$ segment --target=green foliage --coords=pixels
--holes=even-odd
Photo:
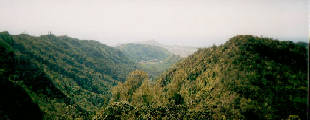
[[[200,49],[192,55],[179,62],[168,69],[169,66],[181,59],[161,48],[131,44],[120,48],[120,50],[92,41],[82,41],[65,36],[44,35],[39,37],[27,35],[11,35],[7,32],[0,32],[0,93],[5,96],[0,102],[0,116],[6,119],[109,119],[306,119],[307,97],[307,50],[308,44],[285,41],[280,41],[248,35],[241,35],[233,37],[223,45]],[[147,72],[155,76],[167,69],[168,70],[160,75],[156,81],[150,80]],[[146,71],[135,70],[138,68]],[[128,52],[123,54],[121,51]],[[27,111],[35,111],[30,113]]]
[[[145,44],[138,44],[131,43],[127,44],[124,44],[120,46],[117,47],[128,56],[128,57],[136,62],[144,61],[157,60],[159,61],[162,60],[166,59],[169,56],[173,54],[169,52],[169,51],[164,48],[158,46],[154,46]]]
[[[2,80],[12,83],[25,91],[33,103],[37,104],[43,114],[43,119],[79,119],[77,118],[89,119],[98,110],[105,106],[111,97],[110,88],[118,82],[124,81],[128,73],[135,69],[135,64],[128,59],[120,50],[104,45],[94,41],[83,41],[65,36],[43,35],[39,37],[36,37],[24,34],[20,35],[10,35],[6,32],[2,32],[0,35],[0,42],[1,50],[5,49],[6,53],[1,55],[2,58],[6,58],[0,60],[2,62],[0,70],[2,75],[8,75]],[[8,57],[10,55],[13,57]],[[10,83],[5,83],[6,85]]]
[[[33,102],[31,98],[27,93],[27,91],[13,81],[16,77],[20,77],[18,75],[14,74],[15,70],[14,57],[14,52],[10,46],[12,38],[11,38],[7,32],[3,32],[1,33],[0,34],[0,93],[2,96],[0,100],[0,113],[1,119],[41,119],[43,118],[43,114],[38,106]],[[27,78],[24,79],[29,79],[29,77]],[[31,78],[33,79],[33,77],[30,77]]]
[[[169,56],[165,59],[161,61],[157,62],[139,62],[137,65],[138,68],[146,72],[150,75],[151,78],[155,79],[160,76],[159,75],[167,70],[171,67],[176,63],[182,59],[180,57],[175,55],[170,55],[172,56]]]
[[[114,102],[121,101],[132,101],[132,96],[135,91],[142,85],[143,81],[147,81],[148,79],[148,77],[146,73],[142,71],[136,70],[134,71],[128,75],[127,80],[123,83],[119,82],[117,86],[116,86],[111,90],[113,95],[111,101],[116,101]]]
[[[189,111],[189,109],[184,105],[180,105],[160,106],[144,106],[136,107],[127,102],[123,101],[124,102],[115,102],[108,105],[102,112],[93,118],[95,119],[112,120],[116,120],[139,119],[143,119],[141,120],[148,119],[166,119],[170,120],[170,119],[174,120],[187,119],[193,120],[200,119],[210,119],[210,115],[208,112],[204,111],[205,112],[199,111]]]
[[[165,71],[170,67],[181,59],[180,56],[175,55],[171,53],[166,49],[162,47],[145,44],[135,44],[131,43],[129,44],[124,44],[120,46],[116,47],[118,48],[129,58],[133,61],[135,61],[137,64],[138,69],[140,69],[146,72],[150,75],[151,78],[155,78]]]
[[[247,35],[240,35],[232,38],[223,45],[200,49],[192,55],[178,63],[160,76],[155,84],[145,82],[132,94],[125,94],[132,97],[132,100],[125,100],[122,102],[127,102],[127,105],[132,106],[130,110],[126,111],[129,115],[125,118],[120,119],[188,119],[283,119],[306,119],[307,93],[307,47],[302,44],[297,44],[287,41],[279,41],[268,38],[263,38]],[[107,116],[104,110],[100,115]],[[120,104],[117,109],[123,108]],[[113,114],[108,115],[113,117]],[[114,104],[112,100],[111,104]],[[176,106],[182,106],[181,108]]]

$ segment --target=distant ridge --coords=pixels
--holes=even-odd
[[[155,40],[149,40],[145,41],[138,41],[133,43],[144,44],[146,44],[155,46],[159,46],[165,48],[170,52],[176,55],[180,55],[182,57],[186,57],[192,54],[196,51],[197,51],[198,48],[196,47],[183,46],[175,45],[166,45],[162,44]]]
[[[152,41],[145,44],[134,43],[122,44],[116,47],[117,48],[119,49],[131,60],[137,63],[138,69],[141,69],[146,72],[152,77],[158,77],[162,72],[166,71],[169,67],[177,62],[181,59],[179,55],[176,55],[167,50],[167,49],[160,46],[152,45],[158,43],[154,41]]]

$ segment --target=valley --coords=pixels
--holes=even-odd
[[[115,47],[111,47],[96,41],[88,40],[81,40],[65,36],[48,35],[34,36],[25,34],[13,35],[7,32],[0,32],[0,72],[1,78],[0,91],[4,96],[0,102],[0,117],[6,119],[127,119],[254,119],[306,119],[308,86],[307,82],[308,43],[295,43],[291,41],[280,41],[275,39],[248,35],[238,35],[231,38],[222,45],[198,49],[190,55],[178,54],[164,47],[142,43],[134,43],[122,44]]]

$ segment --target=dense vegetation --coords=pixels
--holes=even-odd
[[[308,58],[307,54],[308,44],[285,41],[280,41],[248,35],[241,35],[233,37],[223,45],[200,49],[192,55],[180,61],[179,57],[172,54],[161,48],[135,44],[129,48],[129,46],[118,49],[104,45],[94,41],[83,41],[65,36],[45,35],[36,37],[24,34],[18,35],[11,35],[7,32],[0,32],[0,91],[3,96],[0,100],[0,119],[124,119],[299,119],[306,119],[307,97],[307,68]],[[150,76],[158,75],[164,71],[157,79],[152,81]]]
[[[72,38],[64,36],[44,35],[37,37],[23,34],[19,35],[11,35],[7,32],[0,33],[1,66],[0,70],[1,80],[1,91],[6,97],[0,102],[0,115],[12,119],[16,117],[23,117],[16,114],[31,110],[37,111],[37,116],[46,119],[67,119],[80,118],[89,119],[98,110],[103,107],[109,101],[111,94],[109,89],[118,82],[124,81],[128,73],[135,69],[135,64],[129,60],[126,56],[117,49],[104,45],[94,41],[82,41]],[[13,103],[18,103],[15,107]],[[24,99],[16,99],[18,98],[26,98]]]
[[[12,81],[9,79],[14,79],[15,76],[20,77],[18,76],[13,74],[16,70],[21,71],[21,67],[18,68],[14,67],[18,65],[14,64],[14,51],[12,47],[6,42],[10,42],[13,40],[7,35],[2,34],[4,33],[0,33],[0,77],[0,93],[2,96],[0,100],[0,119],[42,119],[42,113],[37,105],[33,102],[31,98],[27,93],[27,91],[17,84],[15,84],[19,81]],[[24,78],[28,81],[37,77],[34,77],[30,76],[29,78]],[[35,73],[38,71],[31,71],[31,73]]]
[[[157,46],[150,45],[144,44],[138,44],[130,43],[128,44],[123,44],[117,47],[122,51],[122,52],[128,56],[133,60],[137,62],[143,61],[158,60],[158,61],[163,60],[172,54],[167,50],[161,47]]]
[[[117,47],[118,48],[129,58],[137,63],[137,68],[142,70],[146,72],[150,75],[151,78],[155,78],[159,76],[160,74],[164,72],[170,67],[181,59],[179,56],[175,55],[164,48],[159,46],[147,44],[140,44],[130,43],[128,44],[123,44]]]
[[[156,46],[167,49],[170,53],[172,53],[181,57],[186,57],[192,54],[196,51],[197,51],[198,48],[196,47],[183,46],[175,45],[167,45],[156,42],[158,41],[153,40],[149,40],[147,41],[143,41],[137,42],[135,43],[141,44],[145,44],[149,45]]]
[[[149,82],[147,75],[141,71],[136,71],[129,75],[126,82],[120,83],[112,89],[112,98],[109,105],[96,116],[97,119],[299,119],[297,118],[306,119],[307,97],[307,45],[294,43],[289,41],[279,41],[268,38],[264,38],[247,35],[240,35],[232,38],[223,45],[200,49],[192,55],[178,63],[160,76],[156,83]]]
[[[179,56],[173,55],[171,55],[165,59],[161,61],[153,62],[155,61],[149,62],[141,62],[137,63],[137,68],[146,72],[149,74],[150,78],[155,79],[159,77],[160,75],[161,74],[166,71],[176,63],[182,60],[181,59]]]

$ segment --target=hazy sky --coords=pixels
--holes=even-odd
[[[216,43],[222,43],[232,36],[239,34],[249,34],[266,36],[276,38],[283,40],[308,41],[309,32],[308,17],[307,0],[0,0],[0,31],[8,31],[12,34],[19,34],[23,32],[33,35],[37,35],[46,34],[50,31],[57,35],[66,35],[82,39],[86,39],[97,40],[107,44],[123,43],[135,41],[154,40],[164,44],[171,44],[193,46],[206,46]]]

